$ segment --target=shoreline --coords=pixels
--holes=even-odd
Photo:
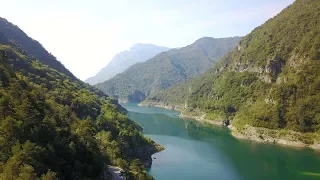
[[[197,121],[203,123],[207,123],[211,125],[218,126],[222,127],[223,126],[223,122],[222,120],[220,121],[209,120],[204,118],[205,116],[205,114],[201,115],[203,116],[199,116],[187,115],[182,112],[184,111],[180,111],[182,113],[179,116],[179,118],[184,119],[189,119]]]
[[[183,110],[177,107],[179,106],[164,105],[163,103],[158,103],[148,102],[146,103],[139,103],[137,106],[153,107],[156,107],[165,109],[179,111],[181,112]]]
[[[235,127],[232,124],[227,127],[231,130],[231,135],[237,139],[253,141],[255,142],[267,144],[274,144],[282,146],[298,148],[309,148],[315,150],[320,151],[320,142],[319,142],[312,144],[307,144],[300,140],[297,140],[294,138],[298,138],[303,136],[303,134],[298,132],[288,130],[286,135],[282,136],[276,136],[280,134],[281,134],[281,130],[275,130],[264,128],[255,127],[247,125],[246,124],[245,130],[241,131],[240,131]]]
[[[267,144],[274,144],[282,146],[298,148],[309,148],[315,150],[320,151],[320,142],[319,140],[312,144],[308,144],[294,138],[301,138],[306,135],[299,132],[291,131],[287,129],[285,134],[280,130],[276,130],[264,128],[250,126],[246,125],[244,129],[241,131],[237,128],[231,124],[227,128],[231,130],[231,134],[234,138],[242,140],[247,140]],[[214,126],[222,126],[224,121],[217,121],[205,119],[205,113],[201,113],[201,116],[191,115],[187,115],[179,106],[165,105],[163,103],[147,102],[145,103],[141,103],[137,106],[148,106],[162,108],[179,111],[181,112],[178,118],[185,119],[191,119],[197,121],[201,123],[207,123]]]
[[[153,155],[162,151],[165,150],[165,147],[160,144],[155,142],[152,140],[154,143],[154,149],[150,150],[149,149],[150,154],[144,158],[142,159],[140,159],[140,161],[144,166],[146,168],[151,168],[153,162],[152,155]]]

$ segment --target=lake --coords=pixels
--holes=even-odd
[[[153,166],[147,171],[157,180],[214,180],[212,179],[223,180],[267,180],[288,179],[292,180],[297,179],[301,180],[316,179],[320,179],[320,152],[309,149],[299,149],[269,144],[262,144],[250,141],[240,140],[233,138],[228,129],[225,128],[202,124],[193,120],[183,120],[178,117],[179,112],[153,107],[140,107],[135,104],[122,104],[129,112],[126,116],[141,125],[144,129],[143,133],[166,148],[164,151],[157,153],[153,155]]]

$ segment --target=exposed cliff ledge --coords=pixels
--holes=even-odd
[[[231,65],[231,70],[237,72],[243,72],[247,71],[257,73],[257,75],[259,78],[261,80],[268,83],[274,82],[277,80],[278,76],[282,71],[283,68],[285,64],[285,61],[281,58],[279,56],[275,56],[272,58],[267,60],[266,65],[260,66],[258,66],[258,67],[251,64],[243,63],[239,62],[235,62]],[[220,71],[221,71],[227,67],[225,66],[226,67],[222,67]],[[296,57],[293,56],[291,59]],[[217,70],[216,73],[218,72]]]

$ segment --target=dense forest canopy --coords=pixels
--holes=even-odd
[[[19,28],[1,18],[0,27],[0,151],[0,179],[29,179],[41,179],[45,180],[60,179],[111,179],[109,174],[105,173],[108,164],[119,166],[124,169],[128,179],[153,179],[144,169],[142,163],[150,160],[151,154],[157,151],[156,143],[142,135],[140,126],[125,117],[124,110],[115,100],[111,99],[95,88],[88,85],[77,79],[57,61],[53,58],[46,58],[51,57],[38,42],[31,40]],[[39,47],[40,51],[29,51],[35,47]],[[35,57],[40,58],[35,61]]]
[[[206,118],[214,120],[221,119],[228,119],[233,120],[232,124],[241,129],[246,125],[276,129],[287,129],[301,132],[320,133],[320,27],[320,0],[296,0],[293,4],[286,8],[282,12],[254,30],[240,41],[240,45],[229,53],[212,69],[205,74],[166,90],[159,92],[148,97],[146,101],[157,102],[184,107],[190,112],[201,111],[206,113]]]

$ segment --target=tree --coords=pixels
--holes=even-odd
[[[5,95],[2,96],[2,98],[0,93],[0,114],[3,116],[1,117],[0,118],[6,118],[6,116],[10,116],[8,115],[12,114],[13,110],[13,106],[12,102],[13,102],[11,98],[9,96]]]
[[[44,173],[41,177],[41,180],[57,180],[59,179],[55,176],[58,175],[56,173],[51,171],[50,169],[45,175]]]

